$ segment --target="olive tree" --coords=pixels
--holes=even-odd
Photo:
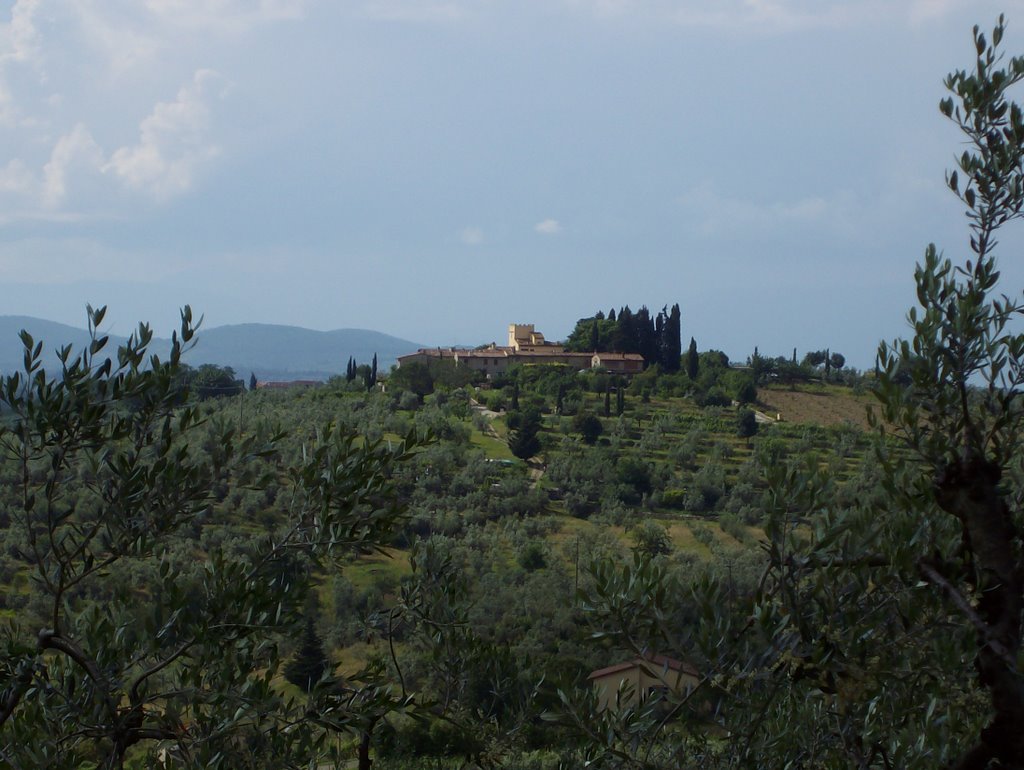
[[[90,343],[83,351],[59,348],[60,371],[52,375],[41,366],[42,344],[23,331],[24,368],[0,379],[0,461],[10,502],[8,536],[19,543],[19,556],[32,587],[30,610],[0,626],[0,764],[9,767],[122,767],[128,759],[162,754],[166,766],[227,767],[307,765],[316,754],[319,737],[276,684],[281,634],[297,635],[310,569],[333,555],[383,542],[402,513],[388,480],[391,465],[405,455],[407,444],[391,451],[326,426],[306,448],[301,464],[281,468],[273,449],[280,435],[266,430],[242,437],[229,424],[206,423],[202,407],[186,399],[178,377],[181,355],[192,342],[196,327],[186,306],[166,359],[151,353],[152,331],[143,324],[115,354],[105,357],[107,338],[99,332],[105,309],[89,310]],[[226,482],[258,486],[272,476],[291,490],[288,499],[279,496],[280,526],[245,540],[194,539],[216,503],[215,491]]]
[[[662,565],[641,559],[627,568],[598,565],[585,607],[595,617],[599,632],[625,649],[676,654],[694,659],[702,673],[695,691],[661,693],[637,707],[595,714],[568,696],[562,719],[587,736],[584,751],[593,763],[624,767],[758,767],[957,768],[1024,767],[1024,676],[1021,671],[1021,628],[1024,609],[1024,543],[1022,513],[1024,469],[1024,336],[1018,332],[1024,303],[998,292],[997,234],[1024,211],[1024,113],[1007,92],[1024,78],[1024,57],[1005,58],[999,53],[1006,24],[1001,16],[989,39],[976,27],[974,68],[949,75],[940,110],[962,130],[966,145],[945,182],[966,207],[970,255],[956,263],[930,245],[915,273],[918,306],[908,313],[913,336],[880,346],[876,453],[880,472],[844,494],[817,464],[769,469],[762,577],[742,591],[714,573],[690,584],[673,580]],[[679,596],[697,622],[678,626]]]
[[[954,764],[959,768],[1024,765],[1024,682],[1019,663],[1024,592],[1024,556],[1021,527],[1022,387],[1024,383],[1024,338],[1013,324],[1024,312],[1024,302],[996,293],[999,276],[994,255],[999,228],[1021,217],[1024,206],[1024,112],[1005,96],[1008,89],[1024,79],[1024,56],[1004,60],[999,50],[1006,24],[1001,16],[989,40],[975,27],[976,62],[972,71],[956,71],[945,80],[951,95],[941,102],[941,112],[960,126],[966,145],[946,183],[966,207],[971,255],[956,267],[930,246],[915,276],[920,307],[909,312],[914,337],[880,347],[882,416],[909,452],[907,467],[890,470],[898,493],[892,502],[919,515],[918,536],[932,547],[918,555],[912,567],[943,601],[949,615],[972,640],[973,658],[966,668],[988,700],[987,724]],[[909,387],[898,386],[894,380],[901,369],[911,377]]]

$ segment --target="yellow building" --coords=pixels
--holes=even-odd
[[[653,655],[646,657],[637,657],[632,660],[592,672],[588,677],[597,695],[599,709],[632,707],[643,701],[654,691],[665,690],[677,693],[685,693],[696,688],[700,681],[699,672],[689,664],[661,655]]]
[[[508,348],[520,352],[535,352],[540,351],[559,352],[563,349],[561,345],[547,342],[542,333],[536,331],[533,324],[510,324],[508,328]]]

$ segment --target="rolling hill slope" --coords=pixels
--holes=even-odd
[[[185,355],[185,362],[194,366],[209,363],[232,367],[240,377],[247,378],[251,371],[260,379],[323,379],[343,372],[350,355],[360,363],[369,363],[375,353],[378,357],[378,368],[385,370],[393,364],[398,356],[416,350],[421,344],[371,330],[341,329],[325,332],[290,326],[252,323],[204,329],[197,335],[198,343]],[[59,367],[54,350],[62,344],[71,344],[78,350],[88,342],[88,333],[83,329],[29,316],[0,316],[0,372],[9,372],[22,366],[22,344],[17,334],[25,328],[35,340],[44,342],[44,364],[48,369]],[[161,352],[169,348],[169,339],[154,340],[153,350]],[[111,334],[111,344],[115,346],[124,342],[125,338]]]

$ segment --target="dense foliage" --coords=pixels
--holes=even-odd
[[[642,355],[647,365],[658,364],[667,372],[674,372],[680,369],[681,343],[681,312],[678,304],[674,304],[670,310],[666,307],[653,316],[645,305],[634,314],[627,305],[621,308],[617,315],[613,309],[607,317],[600,311],[592,317],[580,319],[565,343],[568,350],[586,352],[605,352],[636,353]]]
[[[243,392],[230,371],[180,366],[195,331],[187,308],[167,361],[149,355],[147,326],[108,359],[99,329],[104,311],[89,311],[92,342],[84,351],[60,350],[61,371],[43,372],[40,344],[24,334],[24,369],[0,380],[0,613],[0,764],[17,767],[165,767],[310,767],[354,761],[361,767],[508,767],[722,768],[737,767],[1024,767],[1024,685],[1019,666],[1024,587],[1020,508],[1024,336],[1012,331],[1023,306],[996,293],[995,234],[1024,210],[1024,114],[1005,92],[1024,77],[1024,59],[1001,60],[1002,19],[989,40],[975,29],[976,68],[951,75],[942,111],[963,130],[968,146],[946,183],[966,205],[972,256],[956,267],[930,246],[915,275],[919,307],[910,312],[913,337],[880,347],[877,381],[849,372],[838,352],[771,358],[755,353],[739,368],[719,351],[680,350],[677,311],[602,314],[580,321],[573,344],[659,348],[658,364],[632,379],[557,366],[522,366],[488,382],[451,364],[402,366],[378,389],[374,363],[312,389]],[[879,405],[870,436],[853,424],[788,421],[764,412],[782,392],[857,403],[866,387]],[[588,674],[630,659],[666,682],[660,654],[683,661],[694,677],[686,687],[621,688],[602,706]]]
[[[731,767],[735,766],[980,768],[1024,766],[1024,682],[1020,670],[1023,566],[1020,511],[1021,435],[1024,337],[1012,329],[1024,306],[996,292],[995,233],[1024,210],[1024,113],[1006,98],[1006,90],[1024,78],[1024,57],[1004,62],[998,51],[1005,29],[1001,18],[989,40],[975,28],[975,69],[950,75],[941,110],[963,130],[967,146],[946,183],[966,206],[972,255],[956,268],[930,245],[915,275],[919,305],[908,314],[914,337],[880,346],[878,485],[846,504],[837,498],[835,481],[816,464],[775,470],[765,501],[766,568],[754,591],[737,595],[725,581],[713,578],[690,585],[702,622],[688,626],[667,620],[683,587],[649,558],[621,570],[608,561],[597,566],[588,605],[603,632],[636,649],[700,651],[702,677],[694,690],[656,694],[641,706],[612,713],[566,696],[565,720],[586,736],[592,762],[617,767]],[[839,368],[843,362],[825,354],[822,363]]]

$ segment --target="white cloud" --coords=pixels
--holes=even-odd
[[[40,0],[17,0],[11,10],[11,21],[0,28],[0,34],[3,40],[3,59],[20,62],[29,62],[37,60],[40,50],[40,38],[36,27],[34,18],[40,4]]]
[[[44,166],[41,196],[43,206],[51,209],[60,205],[67,197],[69,176],[76,169],[94,173],[102,168],[104,164],[103,153],[83,124],[78,123],[70,133],[61,137],[52,150],[49,162]]]
[[[305,15],[306,0],[146,0],[146,7],[163,23],[230,33],[244,32],[253,25],[301,19]]]
[[[203,165],[219,154],[212,111],[222,81],[211,70],[198,67],[204,59],[218,59],[219,50],[237,50],[240,35],[260,26],[302,18],[310,0],[12,0],[0,12],[0,129],[5,132],[4,152],[0,153],[0,195],[4,196],[0,222],[78,218],[85,211],[117,215],[117,205],[107,195],[116,185],[163,200],[191,189]],[[176,94],[167,90],[193,75]],[[138,139],[128,141],[135,127]]]
[[[782,33],[881,21],[892,22],[907,21],[913,24],[945,16],[964,5],[964,0],[914,0],[907,2],[887,0],[779,0],[563,0],[568,7],[590,14],[600,19],[621,20],[643,20],[673,23],[683,27],[702,27],[719,29],[725,32],[753,32],[759,34]]]
[[[0,219],[0,224],[19,219],[39,219],[51,221],[68,221],[76,219],[77,215],[57,211],[66,201],[71,191],[73,177],[84,179],[98,176],[104,162],[103,153],[83,124],[77,124],[71,131],[56,140],[41,171],[30,167],[22,158],[11,159],[0,171],[0,194],[6,198]]]
[[[23,109],[15,101],[10,84],[15,69],[27,67],[37,78],[42,77],[41,65],[42,61],[40,39],[35,23],[35,17],[41,0],[17,0],[11,8],[9,21],[0,25],[0,125],[9,127],[31,125],[36,121],[25,117]]]
[[[917,23],[940,19],[965,6],[962,0],[913,0],[910,7],[909,14],[910,19],[913,23]]]
[[[706,3],[696,2],[686,3],[672,14],[671,19],[682,26],[700,26],[719,27],[728,29],[742,27],[762,32],[785,32],[853,24],[875,16],[875,4],[869,1],[856,4],[829,2],[795,2],[791,0],[733,0],[729,2]]]
[[[0,244],[0,282],[44,285],[65,284],[83,281],[95,281],[106,276],[118,276],[123,280],[140,283],[156,282],[179,272],[181,268],[178,262],[153,258],[134,250],[126,252],[86,238],[29,238]]]
[[[28,197],[37,195],[39,191],[39,184],[37,178],[21,159],[12,159],[0,172],[0,193],[22,197]]]
[[[562,228],[560,223],[556,220],[551,218],[547,218],[535,225],[534,230],[538,233],[544,235],[555,235],[561,232]]]
[[[466,227],[460,231],[459,236],[462,243],[469,246],[476,246],[482,244],[484,240],[484,233],[479,227]]]
[[[130,188],[145,191],[160,200],[189,190],[199,166],[220,154],[219,147],[208,142],[207,134],[210,112],[208,101],[212,85],[221,79],[211,70],[197,70],[191,83],[181,88],[173,102],[160,102],[140,124],[138,145],[120,148],[114,152],[104,170],[112,173]]]
[[[394,22],[441,22],[456,21],[464,17],[464,7],[458,2],[429,2],[425,0],[370,0],[363,7],[360,15],[374,20]]]
[[[159,55],[168,45],[161,37],[167,33],[159,29],[146,29],[147,25],[138,16],[138,7],[121,8],[111,2],[97,3],[93,0],[80,0],[74,7],[75,18],[80,44],[92,49],[102,58],[115,76],[134,75],[159,61]]]
[[[76,43],[91,49],[103,59],[114,77],[138,79],[142,73],[159,75],[167,66],[181,60],[181,52],[200,46],[232,44],[216,38],[241,36],[261,26],[304,18],[307,0],[144,0],[77,0],[70,8]]]
[[[690,190],[677,200],[691,219],[696,229],[705,235],[716,236],[743,233],[765,233],[793,227],[822,226],[841,231],[850,226],[853,218],[854,201],[848,193],[839,193],[831,200],[818,196],[805,197],[790,201],[759,202],[719,195],[710,185],[701,185]]]

